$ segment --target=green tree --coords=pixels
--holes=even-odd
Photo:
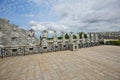
[[[82,34],[84,34],[84,38],[87,38],[87,34],[83,33],[84,32],[79,32],[80,39],[81,37],[82,39]]]
[[[77,39],[76,35],[74,33],[73,38],[73,39]]]
[[[87,38],[87,34],[84,33],[84,37]]]
[[[59,40],[62,39],[62,36],[59,36],[58,38]]]
[[[65,35],[65,39],[69,39],[69,35],[66,33]]]
[[[47,38],[48,40],[52,40],[54,38]]]
[[[83,32],[79,32],[79,37],[82,38],[82,36]]]

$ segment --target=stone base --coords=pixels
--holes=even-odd
[[[26,53],[28,54],[37,52],[36,51],[36,50],[35,46],[27,46],[26,49]]]
[[[49,47],[47,46],[42,46],[42,51],[40,52],[48,52],[49,51]]]
[[[72,43],[74,44],[69,44],[69,49],[72,51],[78,50],[78,44],[76,44]]]
[[[59,44],[60,46],[60,50],[68,50],[68,44]]]

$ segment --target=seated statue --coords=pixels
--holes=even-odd
[[[31,28],[28,32],[28,36],[30,37],[34,37],[35,35],[35,31],[32,29]]]
[[[45,38],[48,38],[48,32],[49,31],[45,30],[42,32],[43,36],[41,37]]]
[[[32,29],[31,28],[28,32],[28,37],[27,35],[28,43],[30,46],[34,46],[35,44],[35,37],[34,39],[35,35],[35,31]]]

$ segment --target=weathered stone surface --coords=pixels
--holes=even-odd
[[[22,45],[27,45],[27,31],[18,27],[18,26],[14,24],[10,24],[9,21],[10,20],[0,18],[0,30],[2,31],[3,35],[3,45],[7,46],[5,45],[10,46],[11,46],[12,42],[11,41],[12,34],[14,30],[15,27],[16,29],[17,34],[19,34],[19,39],[18,37],[19,41],[18,40],[19,43],[17,44]],[[37,44],[39,41],[38,39],[34,37],[34,38]],[[16,36],[16,35],[15,34],[15,36]]]

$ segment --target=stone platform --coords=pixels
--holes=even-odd
[[[22,56],[13,56],[4,58],[0,58],[0,80],[120,80],[120,46],[97,46],[95,47],[83,48],[73,52],[71,51],[62,51],[39,54],[30,55]]]

